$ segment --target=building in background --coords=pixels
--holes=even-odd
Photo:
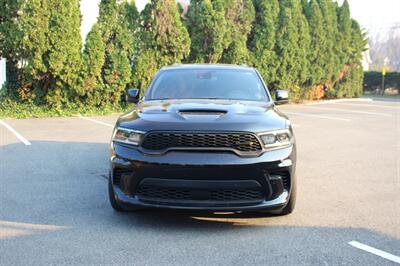
[[[0,90],[2,89],[4,84],[5,84],[6,80],[6,63],[5,59],[0,58]]]

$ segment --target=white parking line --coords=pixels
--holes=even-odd
[[[347,243],[354,247],[365,251],[381,257],[386,259],[400,264],[400,257],[394,255],[386,252],[369,246],[356,241],[351,241]]]
[[[346,99],[341,99],[323,100],[315,102],[308,103],[302,104],[305,105],[313,105],[330,104],[336,103],[349,102],[371,102],[374,100],[370,98],[350,98]]]
[[[110,124],[97,120],[91,118],[85,117],[81,115],[78,116],[78,117],[85,120],[93,122],[99,124],[110,127],[114,128],[114,125]]]
[[[3,121],[1,120],[0,119],[0,124],[1,124],[11,132],[22,142],[26,145],[28,146],[32,144],[25,138],[15,130],[9,125]]]
[[[352,121],[350,119],[342,118],[331,117],[327,116],[319,115],[310,114],[294,112],[290,112],[284,111],[285,114],[292,115],[302,116],[309,117],[324,119],[335,120],[348,122]]]
[[[382,105],[368,104],[359,104],[343,103],[338,103],[335,105],[341,106],[339,105],[348,106],[364,107],[374,107],[386,109],[391,109],[400,110],[400,107],[398,106],[386,106]],[[328,103],[331,104],[335,104],[333,103]]]
[[[305,106],[303,107],[310,108],[318,110],[334,111],[343,112],[352,113],[363,114],[372,115],[388,117],[392,117],[394,115],[390,114],[387,114],[375,112],[362,111],[350,110],[344,109],[332,108],[314,107]]]

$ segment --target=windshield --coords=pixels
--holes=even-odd
[[[177,69],[161,71],[146,95],[146,100],[179,99],[228,99],[254,101],[269,101],[268,95],[260,79],[254,70],[232,69]]]

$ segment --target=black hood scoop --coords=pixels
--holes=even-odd
[[[226,114],[227,112],[228,111],[224,110],[206,109],[186,109],[182,110],[180,110],[179,109],[178,114],[185,116],[183,115],[206,115],[221,116]]]

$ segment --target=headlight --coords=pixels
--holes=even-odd
[[[119,127],[115,129],[113,136],[113,141],[132,145],[138,146],[142,139],[144,132],[134,130],[126,128]]]
[[[283,129],[285,130],[279,130],[262,133],[261,132],[260,137],[263,142],[266,149],[273,148],[282,148],[288,146],[289,146],[294,143],[292,142],[294,141],[292,133],[287,129]]]

